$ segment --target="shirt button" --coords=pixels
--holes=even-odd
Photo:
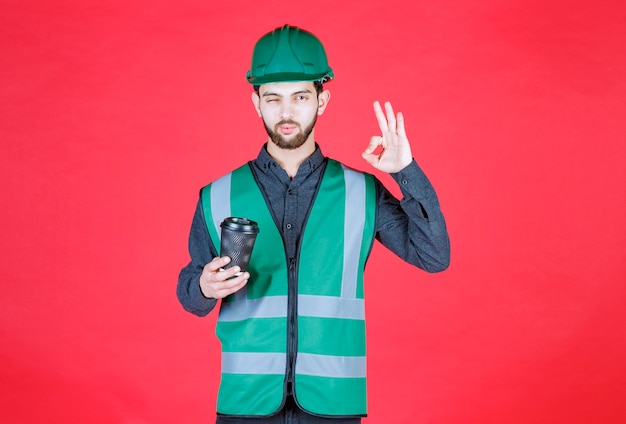
[[[294,194],[293,193],[292,189],[288,189],[287,193],[290,195]]]
[[[292,228],[292,224],[288,223],[286,226],[287,229],[291,229]]]
[[[403,181],[402,179],[402,184],[404,185],[408,184],[408,180],[404,179]]]

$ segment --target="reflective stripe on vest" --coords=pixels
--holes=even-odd
[[[298,349],[296,363],[295,396],[300,405],[311,412],[323,415],[366,415],[365,384],[366,367],[363,286],[363,269],[373,241],[375,212],[375,189],[372,177],[349,169],[331,159],[327,164],[320,188],[310,212],[302,238],[298,275]],[[286,367],[287,305],[287,267],[282,240],[247,164],[203,189],[202,200],[209,233],[219,252],[219,223],[228,216],[243,216],[259,222],[260,231],[253,252],[249,269],[251,277],[247,286],[222,302],[216,331],[222,343],[222,381],[218,398],[218,413],[241,415],[268,415],[276,411],[282,402]]]

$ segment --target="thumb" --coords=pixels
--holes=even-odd
[[[362,152],[362,158],[367,162],[374,167],[377,167],[379,159],[378,155],[377,155],[370,153],[366,150],[367,151]]]

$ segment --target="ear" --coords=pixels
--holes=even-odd
[[[256,91],[253,91],[252,94],[251,99],[254,106],[256,110],[259,117],[261,117],[260,104],[260,98]]]
[[[331,96],[330,91],[326,90],[324,90],[319,94],[318,99],[318,110],[317,115],[322,115],[327,106]]]

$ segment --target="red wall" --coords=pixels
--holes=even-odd
[[[370,396],[370,423],[624,423],[626,375],[624,313],[626,270],[626,83],[626,8],[621,1],[459,0],[356,3],[321,0],[313,3],[177,1],[0,1],[0,300],[0,415],[5,423],[212,423],[219,372],[219,348],[213,333],[215,316],[201,319],[184,312],[174,297],[178,271],[187,261],[187,234],[200,187],[256,154],[266,137],[249,100],[250,89],[244,78],[254,41],[265,32],[286,22],[315,32],[325,43],[338,79],[328,85],[334,97],[318,125],[317,135],[324,152],[360,169],[368,169],[359,155],[378,128],[370,105],[374,99],[389,100],[405,115],[414,153],[439,193],[452,240],[452,265],[447,272],[432,276],[407,266],[377,245],[367,271]]]

